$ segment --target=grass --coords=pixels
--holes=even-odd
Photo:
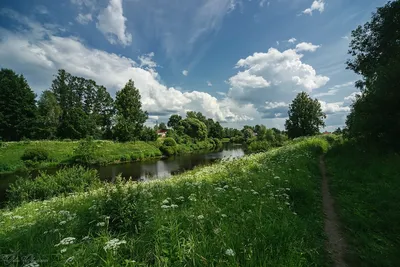
[[[328,152],[326,159],[331,183],[331,188],[342,224],[344,233],[349,246],[348,261],[354,266],[398,266],[400,259],[400,211],[399,207],[400,199],[399,189],[400,185],[400,156],[396,154],[385,154],[372,149],[362,149],[350,141],[342,145],[337,146]]]
[[[327,147],[327,141],[314,138],[264,153],[251,155],[237,160],[220,162],[213,165],[196,169],[169,179],[143,183],[121,182],[84,193],[78,193],[65,197],[57,197],[50,200],[26,203],[14,209],[0,211],[0,252],[11,256],[5,259],[14,259],[6,263],[12,266],[21,266],[24,258],[44,266],[324,266],[327,262],[323,246],[324,242],[318,163],[317,155]]]

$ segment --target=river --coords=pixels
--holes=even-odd
[[[210,164],[220,159],[227,158],[241,158],[245,153],[242,146],[240,145],[229,144],[225,143],[223,149],[217,152],[206,152],[180,155],[163,159],[149,160],[134,162],[93,167],[99,171],[100,180],[113,181],[117,175],[121,174],[122,177],[142,181],[154,179],[163,179],[175,174],[181,173],[185,171],[190,170],[197,166],[206,165]],[[6,199],[6,191],[9,185],[16,180],[18,176],[27,176],[27,173],[11,174],[0,175],[0,204]],[[54,173],[60,168],[51,168],[43,170],[49,173]],[[35,176],[38,171],[34,171],[31,175]]]

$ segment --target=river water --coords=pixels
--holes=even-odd
[[[121,174],[122,177],[141,181],[155,179],[163,179],[175,174],[181,173],[185,171],[190,170],[197,166],[206,165],[210,164],[220,159],[227,158],[239,158],[245,155],[242,145],[224,144],[223,150],[216,152],[206,152],[180,155],[164,159],[159,159],[111,165],[93,167],[98,170],[101,181],[102,180],[113,181],[117,175]],[[27,176],[27,173],[11,174],[0,175],[0,203],[6,199],[6,191],[9,185],[16,180],[18,176]],[[60,168],[52,168],[43,170],[49,173],[54,173]],[[38,173],[36,171],[31,174],[34,176]]]

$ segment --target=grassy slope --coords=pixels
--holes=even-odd
[[[0,172],[11,172],[24,167],[24,162],[20,159],[26,148],[31,148],[42,147],[49,151],[50,156],[50,160],[42,163],[37,167],[44,167],[57,165],[61,163],[66,163],[72,159],[74,151],[78,144],[76,141],[71,142],[55,141],[31,141],[29,142],[13,142],[3,143],[0,149]],[[96,141],[97,146],[96,160],[99,164],[103,164],[124,161],[129,161],[132,159],[138,159],[159,156],[161,156],[159,149],[152,145],[141,141],[125,143],[120,143],[109,141]]]
[[[349,143],[331,150],[326,157],[329,175],[331,176],[331,189],[336,201],[337,208],[349,246],[350,251],[348,257],[349,262],[356,266],[397,266],[400,262],[400,196],[399,192],[400,184],[400,155],[385,155],[372,151],[363,151]]]
[[[325,260],[319,175],[315,150],[324,141],[318,140],[317,146],[310,140],[230,162],[225,162],[197,169],[170,179],[137,184],[111,185],[100,190],[42,202],[31,202],[11,211],[0,211],[0,253],[14,253],[19,259],[31,253],[42,266],[63,266],[69,259],[72,266],[325,266]],[[107,250],[107,242],[114,238],[127,241],[114,250]],[[56,245],[65,237],[75,237],[74,245]]]

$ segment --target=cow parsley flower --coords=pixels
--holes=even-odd
[[[59,252],[64,253],[68,250],[65,248],[64,248]]]
[[[204,216],[203,215],[200,215],[196,218],[200,220],[204,219]]]
[[[235,256],[235,252],[231,249],[227,249],[225,252],[226,255],[229,256]]]
[[[125,244],[126,244],[126,241],[124,240],[120,240],[116,238],[115,238],[111,240],[106,242],[105,246],[102,248],[106,251],[110,250],[115,251],[119,248],[120,245]]]
[[[54,246],[57,246],[62,245],[66,245],[73,244],[75,242],[76,238],[72,237],[68,237],[63,239],[60,242]]]
[[[99,227],[104,227],[105,226],[105,222],[99,222],[95,225]]]

